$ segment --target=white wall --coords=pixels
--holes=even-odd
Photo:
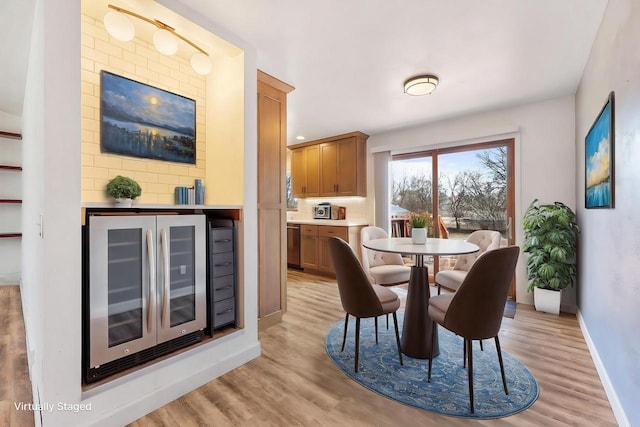
[[[124,425],[214,378],[258,356],[260,351],[257,335],[257,251],[255,239],[257,224],[256,213],[257,187],[255,174],[256,154],[256,51],[241,41],[230,40],[245,51],[244,133],[246,178],[245,185],[244,246],[245,318],[245,328],[240,332],[208,343],[90,390],[83,391],[81,385],[81,292],[80,111],[80,1],[54,0],[37,0],[23,117],[24,206],[23,211],[24,247],[22,289],[30,373],[34,394],[34,403],[54,405],[53,412],[34,413],[36,425],[56,426],[71,425]],[[91,410],[77,412],[58,410],[58,403],[91,405]],[[195,14],[184,11],[183,16],[196,21]],[[201,23],[204,27],[216,33],[213,24]],[[41,214],[44,234],[40,235]]]
[[[371,136],[367,145],[371,152],[390,150],[392,153],[510,138],[515,138],[516,152],[516,209],[515,228],[516,244],[522,245],[523,237],[521,218],[528,205],[536,198],[545,203],[560,201],[575,209],[575,178],[573,173],[575,164],[574,96],[567,96],[556,99],[448,120]],[[516,274],[518,302],[532,304],[533,296],[525,290],[527,286],[525,263],[525,254],[521,253]],[[570,288],[563,297],[562,310],[575,311],[575,289]],[[374,197],[373,189],[369,188],[368,197]],[[373,181],[370,177],[368,182],[371,186]],[[367,161],[372,162],[371,156]]]
[[[640,3],[636,0],[610,0],[576,95],[576,198],[578,202],[578,218],[581,229],[578,305],[586,333],[592,344],[591,349],[602,377],[619,424],[636,426],[640,424],[640,408],[638,404],[640,393],[640,335],[637,330],[640,323],[640,283],[637,272],[640,249],[640,193],[637,186],[640,181],[640,33]],[[584,210],[584,138],[612,89],[615,93],[615,209]]]

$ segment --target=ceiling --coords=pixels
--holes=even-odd
[[[288,96],[288,144],[296,143],[295,136],[303,135],[310,140],[358,130],[371,135],[409,126],[571,94],[575,93],[608,0],[359,0],[302,1],[298,0],[175,0],[234,33],[257,47],[259,69],[297,88]],[[20,115],[26,70],[25,49],[28,45],[30,15],[34,0],[4,0],[0,7],[0,40],[13,40],[0,46],[1,58],[14,58],[0,69],[0,110]],[[440,77],[439,87],[430,95],[414,98],[403,93],[403,82],[415,74],[434,74]]]

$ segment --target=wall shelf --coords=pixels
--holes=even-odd
[[[8,132],[4,131],[0,131],[0,139],[9,139],[20,140],[22,139],[22,135],[18,133]],[[15,238],[22,238],[22,233],[18,231],[13,232],[0,232],[0,239]],[[14,171],[18,172],[22,171],[22,167],[15,165],[0,164],[0,171]],[[22,204],[22,200],[18,199],[0,199],[0,204]],[[4,161],[8,161],[7,160],[3,158]]]
[[[22,233],[0,233],[0,238],[14,238],[21,237],[22,235]]]
[[[21,140],[22,139],[22,135],[18,133],[0,131],[0,137],[4,138]]]

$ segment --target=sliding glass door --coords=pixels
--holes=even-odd
[[[406,219],[411,212],[430,212],[433,217],[432,237],[466,239],[473,231],[482,229],[497,230],[502,234],[504,244],[513,244],[513,220],[515,211],[514,158],[514,139],[504,140],[393,156],[391,166],[393,184],[391,213],[392,235],[400,236],[407,234]],[[439,269],[452,268],[456,259],[442,258],[429,268],[431,279]],[[516,295],[512,286],[512,296]]]

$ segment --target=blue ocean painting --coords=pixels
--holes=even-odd
[[[611,103],[609,101],[587,135],[585,152],[586,160],[586,191],[585,200],[587,208],[600,207],[610,207],[612,190],[611,163],[612,158],[611,153],[611,138],[610,131]]]
[[[104,71],[101,72],[101,150],[105,152],[147,158],[195,164],[195,101],[191,99]]]

